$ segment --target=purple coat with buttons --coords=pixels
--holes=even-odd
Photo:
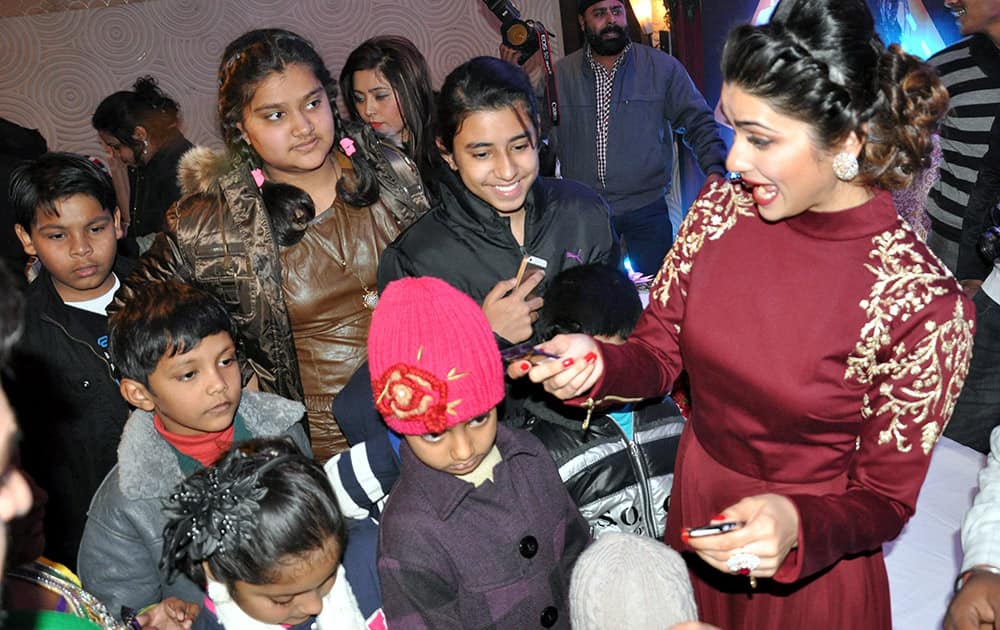
[[[382,586],[383,606],[390,629],[403,630],[419,628],[456,629],[493,628],[497,629],[570,628],[567,604],[571,571],[580,553],[590,541],[588,526],[565,489],[550,455],[533,435],[499,425],[496,442],[503,460],[494,468],[494,480],[476,487],[452,475],[432,469],[420,462],[404,442],[401,446],[402,473],[388,500],[380,528],[378,570]]]

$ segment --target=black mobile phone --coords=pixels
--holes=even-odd
[[[517,360],[524,359],[534,363],[539,363],[545,360],[555,358],[559,358],[559,356],[541,350],[537,348],[529,341],[509,347],[501,351],[501,357],[505,363],[509,363]]]
[[[698,527],[687,530],[689,538],[703,537],[721,534],[738,529],[745,525],[745,522],[727,521],[729,522],[711,523]]]

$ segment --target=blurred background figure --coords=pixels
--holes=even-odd
[[[1000,427],[996,427],[991,434],[992,449],[985,468],[980,472],[979,483],[980,488],[973,505],[967,513],[963,522],[961,533],[962,548],[964,555],[961,573],[956,584],[956,593],[948,609],[944,625],[945,630],[976,630],[983,627],[995,628],[1000,616]]]
[[[119,91],[104,99],[93,114],[92,122],[107,150],[117,199],[126,233],[124,244],[126,254],[133,257],[148,249],[155,234],[163,229],[165,211],[182,195],[176,173],[181,156],[193,146],[182,134],[180,128],[180,109],[178,103],[162,91],[153,77],[145,76],[137,79],[131,91]]]
[[[434,99],[427,62],[415,45],[403,36],[381,36],[368,39],[350,53],[341,72],[339,81],[346,109],[353,120],[366,122],[382,141],[382,156],[390,168],[390,174],[399,173],[398,182],[405,185],[415,172],[430,197],[436,197],[429,185],[436,181],[435,172],[441,165],[440,154],[435,143]],[[414,196],[420,188],[412,185],[409,194],[418,205],[421,200]],[[382,178],[383,187],[392,188],[391,184]]]
[[[0,257],[4,266],[10,270],[16,284],[20,287],[24,284],[26,257],[20,242],[14,232],[14,213],[8,199],[8,183],[12,172],[19,163],[37,158],[47,151],[47,142],[37,130],[25,128],[0,116]]]

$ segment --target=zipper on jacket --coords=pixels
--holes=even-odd
[[[649,486],[648,473],[637,442],[628,438],[625,432],[614,418],[610,418],[627,446],[631,465],[638,481],[642,503],[643,516],[646,521],[646,535],[653,537],[657,536],[654,530],[654,516],[652,506],[652,493]],[[635,413],[633,412],[633,427],[635,427]]]
[[[102,356],[95,350],[91,344],[76,337],[69,333],[67,329],[61,324],[53,319],[47,314],[43,314],[41,319],[54,325],[58,328],[71,340],[83,345],[100,360],[105,364],[108,374],[112,381],[117,384],[119,382],[115,375],[116,369],[109,356]]]
[[[629,403],[641,402],[644,398],[631,398],[611,395],[596,400],[592,397],[588,397],[588,399],[582,403],[582,406],[587,409],[587,414],[581,427],[585,432],[588,428],[595,408],[608,402]]]
[[[630,449],[639,472],[641,492],[643,497],[643,507],[647,521],[647,534],[652,537],[658,537],[658,532],[655,531],[655,517],[652,504],[652,493],[649,483],[649,475],[645,460],[640,450],[640,444],[633,440],[629,441]]]

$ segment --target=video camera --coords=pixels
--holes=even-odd
[[[548,33],[542,24],[533,20],[522,20],[519,10],[508,0],[483,0],[489,10],[501,20],[500,32],[504,45],[519,51],[518,64],[523,65],[539,48],[539,35]]]
[[[988,262],[995,263],[1000,257],[1000,202],[991,208],[990,213],[990,217],[992,224],[980,237],[977,244],[977,248],[981,257]]]

